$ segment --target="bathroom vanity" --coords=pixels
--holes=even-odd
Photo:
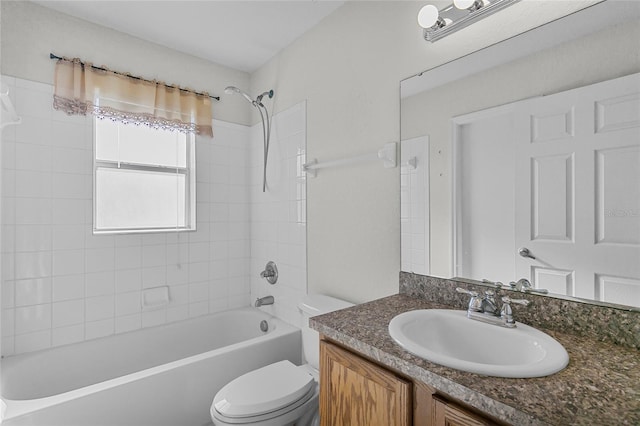
[[[528,295],[546,314],[541,316],[538,311],[520,312],[515,318],[543,330],[562,344],[570,355],[569,366],[552,376],[524,379],[509,379],[485,376],[452,369],[425,360],[409,353],[394,342],[388,332],[388,323],[399,313],[419,309],[464,309],[465,298],[443,289],[443,279],[433,286],[411,274],[401,273],[400,294],[380,299],[337,312],[312,318],[309,324],[321,334],[321,417],[323,424],[446,425],[468,425],[503,424],[519,425],[626,425],[640,425],[640,364],[638,312],[618,311],[600,307],[582,306],[578,303]],[[573,331],[554,316],[571,316],[564,322],[575,325]],[[561,325],[562,330],[540,326],[554,321]],[[432,288],[438,288],[438,297],[431,295]],[[461,303],[444,303],[448,297]],[[597,330],[601,318],[603,329]]]
[[[418,425],[430,426],[455,424],[465,426],[500,424],[506,424],[486,417],[475,410],[455,403],[426,384],[408,379],[388,369],[383,365],[370,361],[340,345],[334,343],[325,337],[321,340],[320,347],[322,381],[331,385],[321,387],[321,401],[322,425],[334,425],[343,424],[399,426]]]

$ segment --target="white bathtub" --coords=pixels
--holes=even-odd
[[[299,364],[301,356],[301,330],[253,308],[243,308],[158,327],[151,328],[3,359],[1,364],[2,380],[2,398],[7,407],[2,425],[67,426],[117,426],[121,425],[142,426],[200,426],[210,423],[209,408],[215,394],[225,384],[241,374],[283,359]],[[259,329],[261,320],[268,321],[269,329],[265,334]]]

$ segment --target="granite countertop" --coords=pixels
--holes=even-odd
[[[393,317],[403,312],[418,309],[450,308],[423,299],[402,295],[394,295],[310,319],[310,326],[327,337],[381,364],[428,385],[489,415],[515,425],[640,425],[640,351],[569,334],[543,330],[564,345],[570,357],[569,366],[562,371],[546,378],[510,379],[483,376],[456,370],[426,361],[405,351],[390,338],[387,326]]]

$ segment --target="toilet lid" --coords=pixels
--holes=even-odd
[[[223,387],[216,395],[213,402],[214,409],[226,417],[243,417],[254,416],[274,411],[291,404],[308,394],[315,384],[313,377],[287,360],[284,360],[250,372],[235,379]]]

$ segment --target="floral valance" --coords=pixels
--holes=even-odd
[[[127,123],[144,124],[152,127],[185,132],[192,132],[203,135],[212,136],[211,98],[205,93],[201,94],[159,82],[146,80],[114,72],[101,67],[95,67],[88,63],[82,63],[78,58],[71,60],[64,58],[57,61],[55,69],[54,108],[65,112],[70,115],[83,115],[92,114],[97,116]]]

